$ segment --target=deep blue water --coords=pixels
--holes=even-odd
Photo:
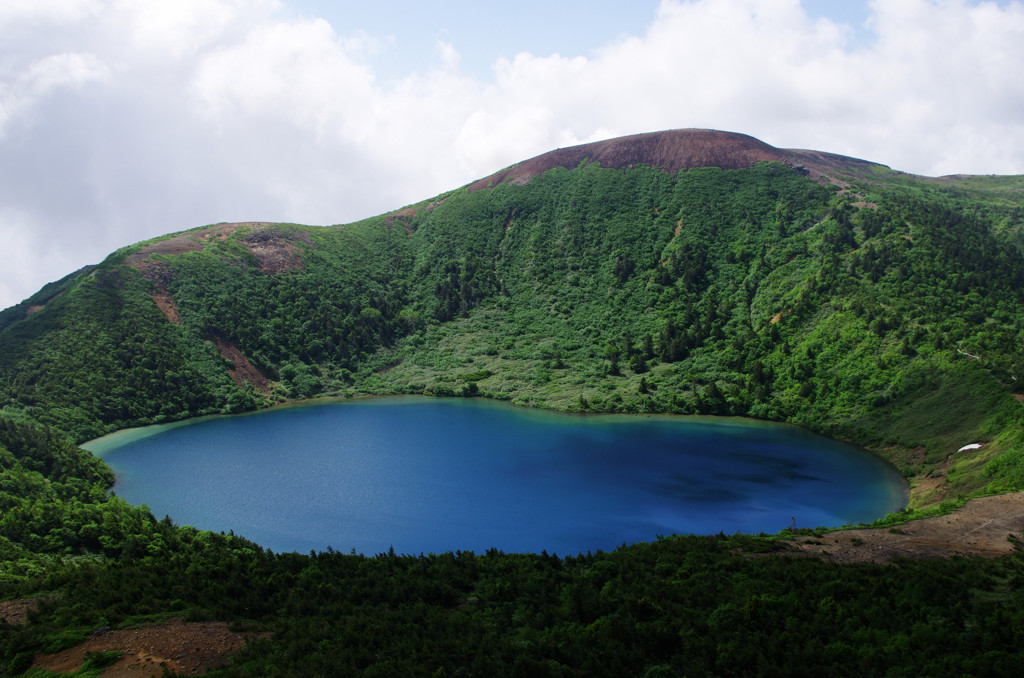
[[[571,553],[610,548],[675,533],[777,532],[795,522],[798,527],[833,526],[874,520],[905,505],[906,487],[895,469],[865,451],[788,426],[747,420],[657,416],[574,416],[515,407],[494,401],[411,397],[328,402],[121,432],[85,445],[102,456],[118,474],[114,492],[135,504],[145,503],[158,518],[169,515],[179,524],[239,534],[275,551],[354,550],[369,555],[389,550],[414,554],[454,550]]]

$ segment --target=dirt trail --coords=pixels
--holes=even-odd
[[[995,557],[1011,552],[1015,543],[1010,536],[1024,544],[1024,491],[1011,494],[972,499],[962,508],[951,514],[918,520],[891,528],[879,528],[844,530],[830,533],[820,537],[801,537],[787,542],[800,552],[820,556],[836,562],[863,562],[886,563],[897,557],[910,558],[947,558],[955,555]]]

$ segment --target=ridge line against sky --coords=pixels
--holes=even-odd
[[[914,0],[847,2],[816,0],[672,0],[536,2],[488,8],[461,0],[445,3],[366,3],[282,0],[4,0],[0,10],[0,309],[15,304],[43,286],[125,245],[162,234],[221,221],[262,220],[325,224],[353,221],[427,198],[553,148],[629,134],[701,126],[745,133],[779,147],[807,148],[851,155],[919,174],[1024,172],[1024,6],[1020,1]]]

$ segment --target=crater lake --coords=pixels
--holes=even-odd
[[[134,504],[146,504],[154,515],[206,530],[233,532],[276,551],[352,550],[370,555],[390,550],[412,554],[464,550],[573,554],[655,539],[660,535],[777,532],[788,527],[838,526],[872,521],[905,506],[908,488],[895,468],[866,451],[783,424],[730,418],[618,415],[574,415],[524,408],[490,400],[402,397],[319,401],[240,415],[210,417],[119,432],[82,445],[105,459],[118,476],[113,492]]]

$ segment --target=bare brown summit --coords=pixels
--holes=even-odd
[[[555,150],[516,164],[471,184],[470,191],[498,185],[507,181],[526,184],[534,177],[556,167],[572,169],[584,162],[598,163],[605,168],[623,169],[644,164],[673,173],[697,167],[716,167],[727,170],[744,169],[766,161],[780,162],[806,172],[812,179],[826,183],[842,183],[842,176],[862,172],[876,164],[835,154],[796,149],[779,149],[748,135],[717,130],[695,129],[680,129],[627,136]]]

